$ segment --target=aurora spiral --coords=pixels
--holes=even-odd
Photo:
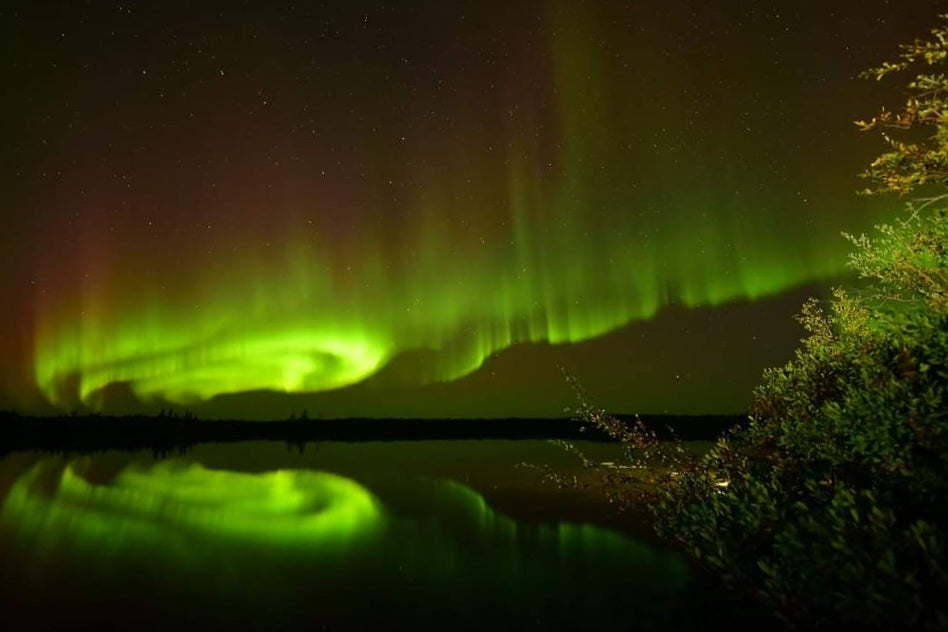
[[[748,12],[690,2],[578,3],[540,0],[511,7],[474,2],[424,3],[398,9],[367,1],[320,8],[250,3],[242,12],[224,7],[61,7],[49,14],[25,7],[8,15],[5,72],[19,92],[4,99],[10,116],[25,123],[10,129],[7,232],[0,240],[10,258],[2,288],[15,305],[5,317],[4,402],[25,410],[107,409],[117,387],[145,410],[169,405],[199,407],[245,394],[303,396],[310,407],[334,393],[357,393],[335,412],[370,415],[400,414],[388,395],[473,380],[465,399],[439,407],[457,416],[485,414],[476,377],[492,359],[516,358],[524,413],[546,414],[561,403],[527,377],[561,348],[582,369],[610,363],[589,345],[681,309],[713,321],[726,305],[767,306],[740,313],[763,333],[776,313],[790,321],[801,288],[825,287],[845,273],[847,246],[838,233],[864,231],[901,202],[858,198],[856,175],[880,147],[850,127],[892,96],[891,87],[864,85],[854,75],[924,29],[935,3],[917,0],[899,16],[885,15],[882,1],[846,8],[786,2]],[[649,398],[650,386],[629,384],[620,408],[739,409],[742,383],[727,386],[727,397],[676,404],[676,395]],[[674,363],[687,362],[687,339],[672,323],[649,349],[674,349]],[[793,343],[791,326],[781,325],[763,355],[780,361]],[[702,375],[723,373],[746,353],[735,347],[728,360]],[[647,354],[615,344],[616,353]]]

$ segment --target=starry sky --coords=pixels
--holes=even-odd
[[[706,2],[702,0],[351,2],[5,2],[0,11],[2,167],[0,254],[0,407],[38,414],[77,410],[125,413],[187,408],[204,417],[281,418],[305,409],[312,416],[451,417],[561,416],[572,396],[556,366],[563,365],[584,383],[597,404],[618,412],[699,414],[742,411],[763,368],[787,361],[802,332],[792,317],[807,296],[822,296],[844,277],[848,248],[839,231],[860,232],[899,212],[901,200],[857,196],[859,172],[884,149],[880,137],[859,134],[851,122],[902,102],[898,82],[877,84],[856,78],[858,71],[892,57],[899,44],[926,35],[946,6],[936,0],[797,0]]]

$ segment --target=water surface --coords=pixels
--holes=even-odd
[[[110,452],[73,457],[15,453],[0,461],[0,605],[11,620],[36,629],[95,625],[107,629],[196,629],[357,628],[380,625],[464,628],[572,629],[603,626],[626,629],[665,626],[682,607],[691,574],[682,558],[658,545],[588,490],[561,490],[542,482],[538,471],[516,466],[523,461],[567,468],[576,464],[555,447],[543,441],[423,441],[293,446],[270,442],[201,446],[186,454],[157,459],[149,453]],[[589,444],[591,453],[607,458],[611,447]]]

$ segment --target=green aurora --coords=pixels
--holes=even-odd
[[[287,26],[252,45],[275,68],[297,68],[296,84],[276,74],[270,96],[253,106],[258,128],[234,135],[249,106],[242,100],[259,77],[236,37],[219,45],[214,88],[188,82],[188,99],[156,107],[142,83],[156,73],[155,42],[137,44],[138,75],[116,71],[130,128],[97,119],[86,136],[59,141],[68,168],[45,198],[52,213],[81,219],[45,224],[47,253],[35,266],[28,363],[37,390],[55,410],[104,409],[117,385],[145,406],[196,406],[222,396],[261,391],[292,394],[336,392],[379,376],[403,389],[459,380],[516,345],[574,346],[658,317],[669,305],[691,310],[771,298],[794,288],[831,281],[844,272],[847,248],[838,231],[865,229],[894,203],[854,198],[855,179],[864,151],[845,139],[842,161],[832,153],[857,113],[849,83],[829,116],[811,104],[827,105],[835,90],[761,53],[750,26],[738,42],[710,29],[727,16],[695,13],[708,29],[691,26],[695,48],[670,47],[665,38],[683,24],[642,21],[632,38],[626,10],[549,1],[485,18],[499,35],[483,41],[475,25],[450,20],[417,36],[435,49],[454,36],[470,43],[470,49],[445,48],[443,61],[430,60],[431,73],[402,70],[397,59],[356,52],[338,62],[347,72],[316,74],[326,97],[304,90],[302,54],[273,43],[299,36]],[[104,142],[127,163],[84,161],[89,146]],[[824,64],[829,42],[795,50],[805,66]],[[428,75],[448,72],[453,64],[469,68],[447,91]],[[783,46],[803,46],[807,31],[802,20]],[[91,108],[92,96],[73,86],[80,113]],[[287,122],[310,107],[320,110],[306,125]],[[180,157],[193,153],[199,176],[186,172]],[[359,414],[386,414],[386,402],[374,402]],[[516,35],[521,11],[537,25]],[[131,184],[114,183],[120,170]]]

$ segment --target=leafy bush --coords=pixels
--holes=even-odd
[[[628,460],[644,468],[659,453],[661,467],[635,476],[607,471],[608,481],[633,492],[615,494],[628,502],[643,498],[654,513],[657,531],[683,548],[732,587],[768,605],[787,623],[808,629],[831,628],[948,630],[948,293],[948,211],[935,209],[948,198],[948,193],[909,204],[907,217],[879,227],[876,238],[848,236],[856,249],[849,263],[869,286],[857,291],[836,290],[826,310],[814,299],[805,304],[799,319],[807,333],[790,364],[766,371],[754,397],[748,426],[734,429],[699,460],[680,450],[665,448],[643,427],[619,428],[615,419],[586,404],[581,392],[580,418],[626,444]],[[865,73],[877,79],[920,65],[925,69],[908,85],[910,96],[903,109],[857,123],[862,130],[934,129],[934,134],[922,143],[903,143],[884,135],[891,150],[872,163],[865,176],[876,185],[870,192],[911,193],[917,186],[948,186],[948,78],[927,68],[948,63],[948,26],[933,29],[933,40],[904,46],[898,60]]]
[[[679,543],[728,583],[771,605],[787,621],[807,625],[850,623],[885,628],[943,629],[948,626],[944,597],[948,592],[948,359],[948,314],[912,313],[895,316],[884,326],[853,326],[840,315],[859,310],[841,293],[831,316],[823,316],[811,302],[802,318],[810,333],[791,364],[768,372],[756,393],[749,426],[721,439],[691,472],[655,491],[653,508],[659,533]]]

